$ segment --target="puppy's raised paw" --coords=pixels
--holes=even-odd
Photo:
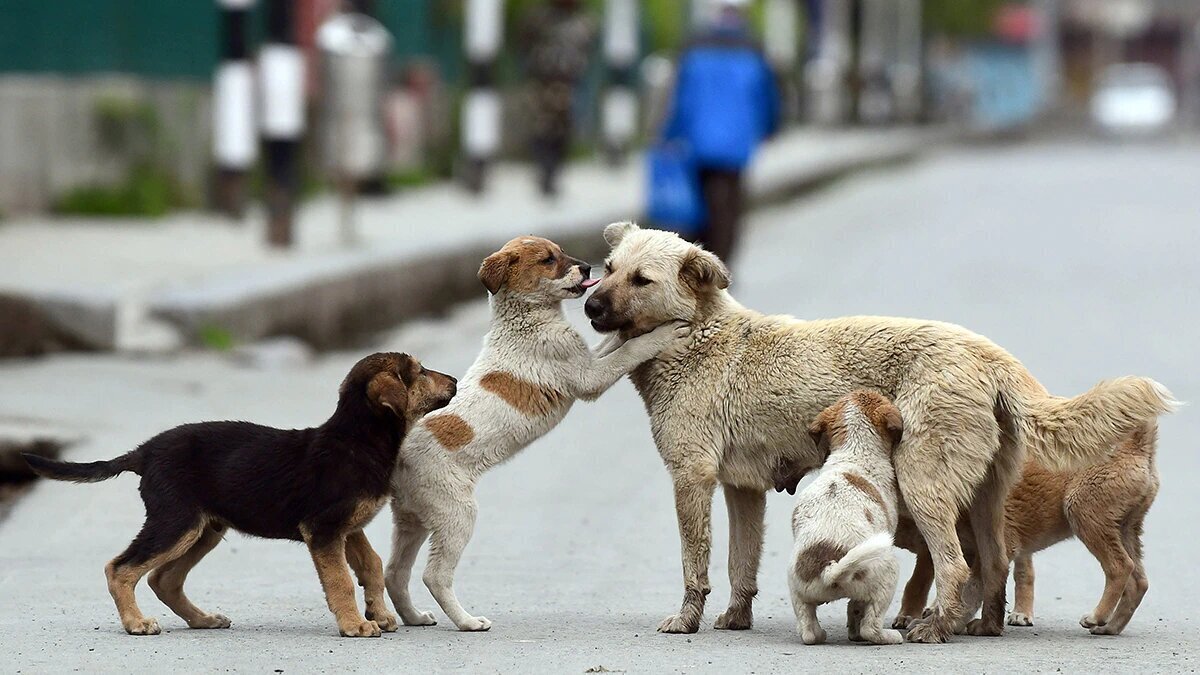
[[[375,621],[367,620],[360,622],[349,622],[345,625],[339,627],[342,637],[380,637],[382,633],[380,627]]]
[[[161,633],[161,629],[158,622],[155,618],[141,618],[125,623],[124,627],[128,634],[133,635],[157,635]]]
[[[1017,612],[1010,612],[1006,620],[1007,625],[1014,626],[1023,626],[1027,627],[1034,626],[1032,616]]]

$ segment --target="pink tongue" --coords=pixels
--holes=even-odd
[[[591,287],[599,283],[600,283],[600,279],[586,279],[581,282],[581,286],[586,289]]]

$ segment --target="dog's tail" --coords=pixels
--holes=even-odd
[[[893,538],[891,534],[885,532],[874,535],[850,549],[843,557],[827,566],[821,573],[821,581],[826,585],[831,585],[843,580],[848,576],[873,563],[887,559],[892,554]]]
[[[1123,438],[1155,421],[1158,416],[1177,410],[1181,405],[1163,385],[1149,378],[1128,376],[1102,382],[1082,394],[1070,398],[1051,396],[1026,386],[1024,390],[1013,388],[1000,393],[996,406],[1002,429],[1013,427],[1035,460],[1050,468],[1060,470],[1075,470],[1106,458]]]
[[[136,450],[110,460],[82,463],[62,461],[27,453],[21,453],[32,470],[41,477],[80,483],[101,481],[114,477],[123,472],[130,471],[141,474],[141,452]]]

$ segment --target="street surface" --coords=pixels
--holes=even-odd
[[[41,484],[0,525],[0,669],[6,672],[233,670],[256,672],[582,672],[595,668],[633,672],[1090,672],[1190,672],[1200,666],[1199,578],[1200,420],[1193,405],[1162,422],[1159,462],[1164,484],[1147,520],[1146,555],[1151,590],[1123,636],[1092,637],[1076,622],[1099,598],[1103,574],[1081,544],[1069,541],[1035,557],[1037,597],[1034,628],[1009,628],[1004,638],[957,638],[949,645],[856,646],[846,642],[843,602],[820,609],[830,644],[806,648],[796,637],[785,582],[792,497],[772,494],[753,631],[714,631],[710,623],[727,602],[725,510],[718,495],[714,511],[713,592],[698,635],[657,635],[658,621],[678,608],[681,592],[679,546],[668,477],[654,449],[642,405],[626,381],[595,403],[578,405],[559,428],[481,482],[478,527],[458,574],[457,592],[467,609],[494,621],[490,633],[458,634],[417,580],[414,596],[440,619],[436,627],[406,628],[377,640],[339,639],[306,551],[294,544],[231,536],[189,576],[188,594],[199,606],[233,618],[228,631],[191,631],[140,585],[142,609],[162,622],[164,635],[134,638],[123,634],[101,570],[128,542],[142,521],[135,476],[93,485]],[[1193,145],[1114,146],[1072,142],[948,149],[911,165],[859,174],[802,200],[756,212],[734,265],[734,295],[751,308],[806,317],[864,314],[910,315],[965,324],[1015,353],[1055,394],[1077,394],[1103,378],[1136,373],[1160,379],[1183,401],[1200,401],[1200,270],[1200,148]],[[0,366],[0,416],[48,420],[89,436],[67,456],[78,461],[113,457],[168,426],[203,419],[247,419],[283,427],[315,425],[331,412],[337,385],[351,363],[371,347],[411,351],[432,367],[456,374],[470,365],[487,325],[487,305],[479,301],[453,310],[443,319],[412,323],[356,351],[325,355],[312,367],[275,371],[249,370],[213,353],[143,361],[113,356],[72,356]],[[371,540],[386,559],[390,543],[386,512],[367,529]],[[566,308],[587,335],[580,299]],[[899,552],[906,580],[913,556]]]

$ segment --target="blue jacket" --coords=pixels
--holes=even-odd
[[[762,54],[743,29],[735,26],[719,28],[695,41],[681,56],[671,111],[663,131],[663,139],[667,141],[682,139],[689,143],[697,165],[718,168],[741,169],[748,164],[758,144],[777,130],[779,119],[779,98],[773,73]]]

